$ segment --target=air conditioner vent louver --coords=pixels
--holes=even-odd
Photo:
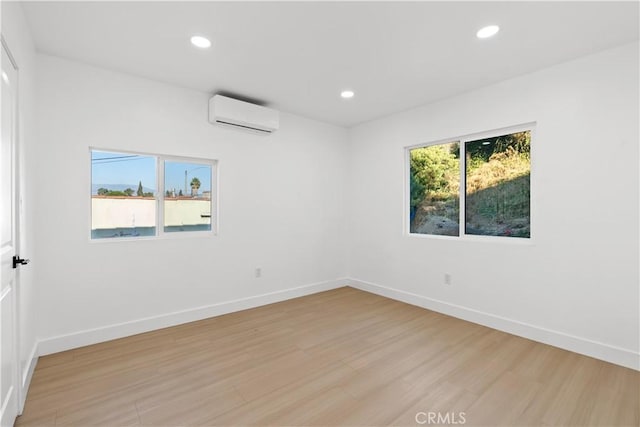
[[[209,102],[209,122],[232,127],[237,129],[246,130],[263,134],[267,134],[271,133],[279,128],[279,111],[220,95],[214,95]]]

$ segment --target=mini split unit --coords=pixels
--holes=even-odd
[[[216,95],[209,99],[209,121],[212,123],[249,131],[262,134],[270,134],[279,128],[279,111],[220,95]]]

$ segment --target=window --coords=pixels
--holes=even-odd
[[[164,202],[164,232],[193,231],[211,231],[211,201],[212,165],[204,163],[164,161],[164,170],[165,193]],[[180,186],[184,176],[184,191]]]
[[[440,235],[459,235],[459,188],[460,164],[459,155],[460,147],[459,142],[449,142],[410,150],[410,188],[411,232],[416,233]]]
[[[523,128],[515,128],[487,135],[473,136],[452,141],[408,148],[409,234],[460,236],[495,236],[517,238],[530,238],[530,152],[532,124]]]
[[[201,159],[189,159],[137,153],[117,152],[91,149],[91,239],[105,239],[150,237],[188,232],[213,232],[215,223],[215,187],[216,161]]]

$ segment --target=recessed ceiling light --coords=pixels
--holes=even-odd
[[[211,41],[205,37],[201,36],[192,36],[190,40],[193,45],[199,48],[204,49],[211,47]]]
[[[9,79],[7,74],[3,71],[2,72],[2,79],[6,82],[4,83],[9,84]]]
[[[477,33],[477,37],[482,39],[491,37],[498,33],[500,28],[496,25],[490,25],[480,29]]]
[[[341,92],[340,96],[345,99],[349,99],[354,97],[354,92],[350,90],[345,90]]]

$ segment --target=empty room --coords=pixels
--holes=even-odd
[[[640,426],[640,173],[640,3],[636,1],[502,2],[218,1],[0,1],[2,44],[0,186],[0,426],[537,426]]]

